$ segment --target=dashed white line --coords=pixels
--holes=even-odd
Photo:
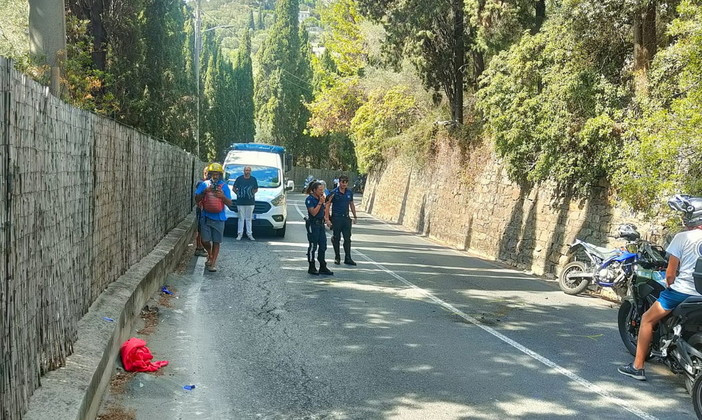
[[[375,261],[360,251],[355,250],[356,253],[369,262],[409,287],[417,291],[430,300],[457,315],[514,348],[552,369],[562,375],[574,381],[586,389],[599,395],[609,400],[614,404],[640,418],[648,420],[659,420],[654,416],[649,414],[635,407],[633,407],[624,400],[613,395],[594,384],[521,344],[492,328],[481,323],[476,319],[467,314],[448,303],[412,283],[393,271],[388,269],[381,264]],[[296,203],[295,208],[302,218],[304,215]],[[377,220],[385,224],[386,223],[377,219]]]
[[[490,327],[483,324],[474,318],[425,290],[415,285],[398,274],[378,263],[360,251],[355,250],[356,253],[369,262],[401,282],[419,292],[433,302],[439,305],[511,346],[579,384],[585,388],[611,401],[625,410],[643,419],[652,420],[657,420],[657,417],[651,415],[637,408],[630,406],[626,401],[611,394],[592,383],[545,357],[533,351],[521,344]]]

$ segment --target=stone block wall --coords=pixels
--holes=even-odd
[[[612,237],[621,223],[630,222],[636,224],[643,237],[660,241],[661,228],[644,221],[627,210],[616,205],[617,200],[606,186],[597,187],[588,199],[576,199],[564,196],[557,196],[552,187],[522,188],[508,179],[505,167],[496,156],[491,144],[484,144],[465,149],[445,139],[437,142],[435,158],[427,164],[419,165],[414,159],[402,157],[392,159],[369,174],[362,205],[367,212],[379,218],[397,223],[461,250],[467,250],[487,258],[501,261],[520,269],[553,278],[567,259],[566,254],[569,244],[577,238],[602,246],[621,246],[623,242]]]

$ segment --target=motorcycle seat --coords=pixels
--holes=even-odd
[[[594,253],[601,257],[604,260],[608,259],[617,255],[621,252],[620,250],[596,246],[585,242],[581,242],[583,246],[589,249]]]
[[[676,316],[687,314],[691,312],[698,311],[702,311],[702,296],[691,296],[686,299],[681,303],[672,311],[671,315]]]

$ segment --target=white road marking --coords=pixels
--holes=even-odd
[[[609,400],[614,404],[642,419],[651,420],[658,420],[656,417],[632,406],[626,401],[611,394],[600,387],[594,384],[521,344],[492,328],[481,323],[476,319],[467,314],[425,290],[415,285],[398,274],[378,263],[363,253],[355,249],[354,251],[363,258],[380,269],[416,291],[433,302],[439,305],[509,345],[566,377],[574,381],[586,389],[599,395]],[[375,219],[383,223],[388,225],[381,220]]]
[[[303,214],[299,207],[297,203],[295,203],[294,206],[296,210],[300,215],[300,216],[304,218],[306,215],[307,214]]]

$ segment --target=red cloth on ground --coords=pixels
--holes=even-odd
[[[122,344],[120,351],[123,365],[126,371],[149,372],[155,371],[164,366],[168,365],[169,361],[161,361],[151,362],[153,356],[148,348],[145,341],[138,338],[133,337]]]

